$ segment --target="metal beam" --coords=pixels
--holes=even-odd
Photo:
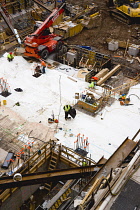
[[[4,12],[1,6],[0,8],[0,12],[3,18],[8,26],[12,32],[14,34],[15,34],[14,29],[12,25],[7,17]]]
[[[4,7],[0,7],[0,13],[2,16],[7,25],[10,29],[16,38],[17,42],[20,44],[21,44],[21,40],[16,29],[14,29],[14,28],[10,21],[5,14],[2,8]]]
[[[104,164],[97,164],[99,165],[94,165],[81,167],[66,169],[49,171],[45,172],[41,172],[28,174],[22,175],[22,180],[20,181],[15,181],[13,180],[13,176],[5,177],[0,178],[0,189],[5,189],[24,186],[30,185],[41,184],[48,182],[54,182],[62,180],[66,180],[83,178],[89,176],[94,176],[99,170],[103,165]]]
[[[37,4],[43,8],[47,10],[51,13],[53,12],[47,8],[44,4],[37,0],[32,0],[33,2]]]

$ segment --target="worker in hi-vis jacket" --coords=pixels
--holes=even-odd
[[[12,52],[10,52],[9,54],[8,52],[7,58],[9,62],[13,60],[14,58],[14,56]]]
[[[63,108],[65,112],[65,120],[70,119],[72,118],[71,117],[73,118],[75,118],[76,114],[76,110],[70,105],[65,105]],[[67,116],[69,115],[72,116],[70,117]]]

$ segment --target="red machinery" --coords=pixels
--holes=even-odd
[[[64,8],[65,4],[64,2],[61,6],[56,8],[50,15],[41,25],[35,32],[31,34],[26,37],[24,42],[25,46],[25,51],[24,55],[27,56],[46,59],[47,58],[49,53],[53,52],[55,50],[60,50],[62,46],[62,37],[58,35],[54,34],[51,34],[49,28],[59,16],[61,14],[64,12]]]

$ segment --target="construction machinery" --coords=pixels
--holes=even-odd
[[[72,7],[72,5],[68,4],[66,4],[67,5],[66,9],[69,11],[69,14],[63,17],[63,21],[58,24],[53,26],[54,32],[54,33],[59,34],[63,36],[63,39],[67,39],[68,38],[76,35],[82,31],[84,29],[82,28],[91,29],[99,26],[101,21],[101,16],[99,10],[99,8],[94,4],[90,4],[86,6],[86,8],[77,5],[74,7]],[[71,7],[70,9],[70,5]]]
[[[128,24],[135,23],[140,23],[140,1],[130,0],[109,0],[110,13],[111,15],[122,22],[124,22]]]
[[[25,56],[34,57],[38,59],[42,58],[45,59],[47,58],[50,53],[56,50],[56,51],[61,49],[63,44],[62,39],[63,38],[59,35],[58,35],[51,33],[50,32],[49,28],[55,21],[64,11],[65,3],[62,3],[59,7],[55,8],[51,14],[48,17],[35,31],[35,32],[25,37],[24,43],[25,47],[25,52],[24,54]]]

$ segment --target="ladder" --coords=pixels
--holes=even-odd
[[[51,156],[50,159],[49,163],[48,170],[49,171],[56,169],[59,157],[59,155],[56,156],[54,152],[54,148],[53,147],[55,146],[52,146]],[[45,189],[49,191],[51,190],[52,186],[52,182],[50,183],[45,183]]]
[[[69,199],[71,198],[69,197],[68,197],[72,191],[69,187],[58,199],[59,200],[55,200],[57,201],[53,204],[53,207],[52,205],[50,209],[49,207],[49,210],[57,210],[63,203],[64,202],[68,200]]]

